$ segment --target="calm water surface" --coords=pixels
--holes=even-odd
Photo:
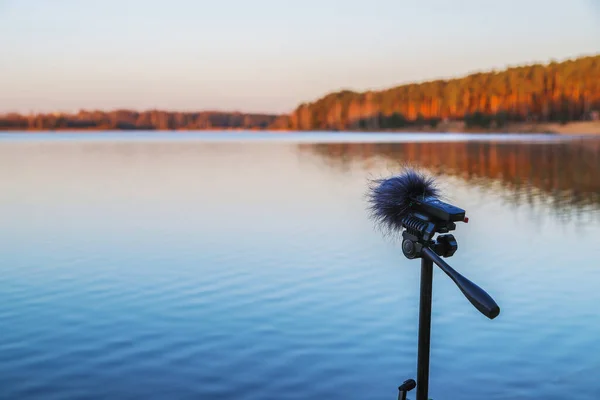
[[[436,174],[448,200],[466,209],[471,221],[456,230],[459,249],[449,264],[491,293],[503,310],[493,322],[478,313],[439,269],[434,274],[430,394],[433,399],[600,399],[600,139],[498,136],[491,139],[461,136],[313,135],[173,135],[138,133],[99,135],[0,135],[0,399],[160,398],[243,399],[396,399],[398,384],[416,376],[419,262],[404,259],[398,243],[382,237],[367,217],[365,197],[368,178],[387,176],[408,161]]]

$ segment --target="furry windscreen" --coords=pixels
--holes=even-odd
[[[401,220],[407,215],[410,210],[411,202],[413,198],[418,198],[439,197],[439,191],[435,184],[434,179],[412,169],[407,169],[399,175],[383,179],[378,179],[371,181],[369,196],[368,196],[370,216],[380,227],[392,233],[402,230]]]

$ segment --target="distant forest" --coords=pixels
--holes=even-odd
[[[314,102],[300,105],[285,121],[289,129],[377,130],[399,128],[417,125],[429,125],[434,128],[441,120],[456,120],[465,121],[467,127],[490,127],[494,125],[500,127],[508,122],[565,122],[591,119],[600,109],[600,54],[566,61],[509,68],[500,72],[475,73],[459,79],[441,80],[404,85],[386,90],[364,92],[342,91],[330,94]]]
[[[61,130],[68,129],[127,130],[176,130],[180,129],[193,130],[222,129],[268,129],[275,121],[278,115],[233,113],[221,112],[171,112],[155,110],[140,112],[128,110],[119,110],[107,112],[101,111],[82,111],[75,114],[54,113],[29,115],[11,114],[0,116],[0,130]]]
[[[11,114],[0,116],[0,130],[119,129],[169,130],[242,129],[335,130],[375,130],[396,129],[417,126],[430,126],[434,128],[442,121],[464,121],[467,128],[501,127],[510,122],[569,122],[597,118],[600,111],[600,54],[560,62],[514,67],[499,71],[473,73],[463,78],[408,84],[381,91],[356,92],[346,90],[329,94],[311,103],[303,103],[289,115],[252,114],[219,112],[171,112],[155,110],[139,112],[128,110],[119,110],[108,112],[83,110],[75,114],[54,113],[25,115]]]

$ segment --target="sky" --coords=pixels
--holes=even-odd
[[[477,0],[174,0],[0,0],[0,112],[70,112],[82,109],[159,109],[188,111],[211,110],[280,113],[290,112],[300,103],[314,100],[332,91],[382,89],[409,82],[462,76],[474,72],[600,53],[600,0],[506,0],[493,2]]]

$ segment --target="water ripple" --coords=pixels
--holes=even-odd
[[[12,149],[0,147],[1,179],[13,195],[0,204],[0,218],[15,229],[0,231],[0,399],[176,398],[237,399],[396,399],[398,383],[415,376],[418,314],[419,262],[404,259],[397,243],[383,239],[366,218],[363,194],[365,179],[379,164],[353,166],[342,171],[305,159],[295,145],[181,144],[89,143],[84,147],[66,142],[43,151],[37,147],[20,148],[19,158]],[[561,398],[597,399],[600,388],[597,378],[600,367],[597,340],[600,335],[596,306],[600,301],[600,270],[592,260],[599,258],[600,221],[590,214],[562,220],[555,218],[552,204],[509,201],[512,194],[469,174],[471,181],[454,176],[439,176],[458,202],[468,208],[473,221],[456,232],[460,248],[449,263],[495,295],[503,312],[491,322],[478,313],[439,269],[435,269],[431,345],[431,398],[455,400]],[[230,182],[238,182],[245,189],[236,193]],[[535,184],[545,191],[552,182],[541,181]],[[536,193],[524,189],[523,194],[535,199]],[[569,196],[555,192],[553,200]]]

